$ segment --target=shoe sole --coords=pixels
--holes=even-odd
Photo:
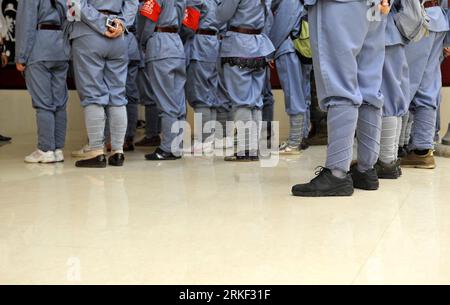
[[[107,167],[106,163],[105,165],[97,166],[83,166],[75,165],[76,168],[82,168],[97,169],[103,169]]]
[[[354,189],[352,189],[345,187],[347,188],[339,189],[335,189],[324,193],[314,192],[298,192],[292,191],[293,196],[298,197],[311,197],[315,198],[320,197],[351,197],[354,193]]]
[[[395,180],[399,179],[401,175],[398,173],[391,173],[381,174],[377,173],[378,179],[389,180]]]
[[[375,191],[379,190],[380,185],[378,176],[377,175],[377,179],[369,180],[354,180],[353,187],[356,189],[367,191]]]
[[[301,155],[301,154],[300,150],[299,152],[281,152],[281,151],[277,153],[281,156],[294,156]]]
[[[56,161],[47,162],[41,161],[37,162],[23,161],[27,164],[55,164],[59,162]]]
[[[142,148],[155,147],[159,147],[160,145],[161,144],[155,145],[139,145],[135,144],[135,146],[134,144],[135,148]]]
[[[403,168],[407,168],[424,169],[428,169],[433,170],[431,169],[436,169],[436,165],[408,165],[402,164],[401,167]]]
[[[192,152],[193,151],[189,152],[194,156],[210,155],[216,152],[214,151],[216,150],[211,150],[213,151],[202,151]]]
[[[255,160],[245,159],[241,160],[237,159],[226,159],[225,157],[224,161],[227,162],[245,163],[259,162],[261,160]]]
[[[396,180],[400,178],[400,175],[396,176],[397,175],[378,175],[378,178],[384,180]]]
[[[54,164],[59,162],[57,160],[47,161],[36,161],[38,162],[32,161],[27,161],[25,158],[24,162],[28,164]]]
[[[151,159],[145,158],[146,161],[176,161],[181,159],[182,158],[178,158],[162,159]]]
[[[375,186],[367,186],[354,185],[354,188],[357,189],[367,191],[375,191],[379,190],[379,185]]]

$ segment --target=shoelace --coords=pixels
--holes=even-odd
[[[40,151],[35,151],[34,153],[33,151],[32,157],[37,159],[37,158],[41,157],[42,153],[38,152]]]
[[[316,176],[320,176],[322,173],[326,168],[322,166],[319,166],[315,168],[315,174]]]
[[[315,181],[320,178],[326,168],[322,166],[319,166],[315,168],[315,174],[316,176],[311,182]]]

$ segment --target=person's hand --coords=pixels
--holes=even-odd
[[[9,59],[7,55],[2,54],[1,57],[1,67],[5,67],[8,63]]]
[[[381,4],[380,5],[380,10],[383,15],[388,15],[390,11],[390,5],[389,0],[382,0]]]
[[[114,39],[120,37],[125,31],[125,27],[123,21],[119,19],[115,19],[114,22],[116,24],[116,28],[115,29],[111,28],[107,28],[109,29],[105,32],[105,36],[111,39]]]
[[[450,47],[446,47],[448,48],[444,48],[444,56],[445,58],[450,57]]]
[[[17,71],[21,72],[22,73],[25,71],[26,67],[26,65],[21,63],[17,63],[16,66]]]

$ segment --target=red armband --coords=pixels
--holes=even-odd
[[[147,0],[143,5],[141,9],[140,10],[140,14],[145,17],[156,23],[159,19],[161,12],[161,7],[159,3],[155,0]]]
[[[185,16],[183,21],[183,25],[190,29],[194,30],[192,31],[197,31],[199,28],[200,23],[201,13],[200,11],[192,7],[188,7],[185,11]]]

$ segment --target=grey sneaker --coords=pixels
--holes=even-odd
[[[291,146],[286,142],[285,142],[281,144],[279,148],[279,154],[282,155],[300,155],[301,153],[301,151],[300,146]]]

